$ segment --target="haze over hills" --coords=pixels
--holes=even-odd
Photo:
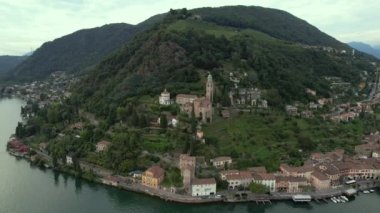
[[[380,45],[379,48],[373,47],[371,45],[361,42],[351,42],[347,44],[354,48],[365,53],[372,55],[380,59]]]

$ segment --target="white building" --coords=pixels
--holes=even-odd
[[[162,105],[170,105],[171,103],[170,97],[170,93],[165,89],[161,94],[159,98],[159,104]]]
[[[191,185],[191,192],[192,196],[204,196],[215,195],[216,193],[216,182],[214,178],[205,178],[201,179],[193,179]]]
[[[257,174],[255,173],[251,176],[253,176],[253,182],[256,183],[266,186],[269,190],[271,192],[275,192],[276,188],[276,180],[274,175],[273,174],[263,173]]]
[[[69,153],[70,154],[66,155],[66,164],[68,165],[72,165],[73,163],[73,154]]]

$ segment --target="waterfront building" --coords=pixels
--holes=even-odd
[[[163,181],[165,174],[165,170],[158,166],[152,166],[143,173],[142,178],[142,185],[157,189],[159,188],[159,184]]]
[[[311,175],[311,183],[312,185],[317,191],[322,190],[326,190],[330,188],[331,186],[331,181],[327,175],[317,170],[315,170]]]
[[[191,183],[191,180],[195,177],[196,159],[195,157],[187,155],[188,154],[181,154],[180,157],[179,163],[179,167],[181,171],[181,175],[183,178],[183,183],[185,187],[189,187]]]
[[[104,140],[101,141],[96,144],[96,152],[99,152],[106,151],[111,144],[111,142]]]
[[[240,171],[239,174],[234,174],[226,175],[226,181],[228,182],[228,186],[230,189],[234,189],[241,186],[242,187],[248,187],[250,183],[254,182],[253,181],[253,178],[251,173],[247,171]]]
[[[191,183],[191,195],[194,196],[204,196],[215,195],[216,193],[216,182],[214,178],[204,178],[200,179],[193,179]]]
[[[288,166],[290,165],[285,164],[281,164],[280,167],[281,172],[285,175],[283,176],[299,177],[303,177],[307,179],[308,180],[310,180],[310,176],[311,174],[314,170],[312,166],[310,165],[306,165],[298,167]]]
[[[253,182],[266,186],[269,190],[271,192],[275,192],[276,188],[276,179],[274,175],[273,174],[265,173],[254,173],[252,174],[253,180]]]
[[[276,191],[279,192],[295,193],[302,192],[304,187],[309,186],[309,185],[306,178],[302,177],[297,177],[287,176],[289,177],[281,176],[276,176]]]

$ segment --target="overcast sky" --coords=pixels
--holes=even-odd
[[[73,32],[80,29],[96,27],[109,23],[123,22],[132,24],[136,24],[156,14],[166,12],[171,8],[193,8],[209,6],[214,7],[228,5],[254,5],[275,8],[285,10],[301,18],[343,42],[356,41],[362,41],[374,45],[380,45],[380,0],[184,0],[60,0],[0,0],[0,55],[20,55],[35,49],[43,43]]]

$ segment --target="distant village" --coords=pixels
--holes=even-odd
[[[31,108],[33,104],[37,104],[40,109],[41,109],[55,102],[59,102],[65,98],[69,98],[71,94],[68,90],[77,80],[72,76],[69,75],[62,71],[53,72],[48,79],[41,81],[36,81],[29,83],[19,84],[15,84],[11,86],[4,88],[3,95],[10,96],[19,97],[27,102],[27,107]],[[32,116],[32,114],[29,115]]]

